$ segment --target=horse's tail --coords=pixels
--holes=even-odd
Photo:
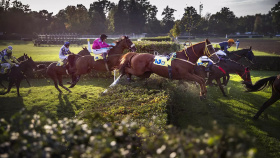
[[[138,54],[136,53],[130,52],[122,56],[121,60],[120,58],[119,73],[122,75],[126,74],[125,73],[125,67],[129,66],[130,64],[131,59],[134,55]]]
[[[247,92],[253,92],[262,90],[267,87],[269,87],[273,85],[273,83],[277,77],[278,76],[273,76],[271,77],[265,78],[258,81],[253,85],[252,84],[248,84],[244,83],[246,86]]]

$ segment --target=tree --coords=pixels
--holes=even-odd
[[[181,25],[183,25],[184,30],[189,33],[189,37],[190,39],[191,31],[197,29],[197,27],[200,23],[201,19],[200,15],[198,15],[196,9],[191,6],[192,7],[187,7],[185,8],[185,12],[181,20]]]
[[[280,33],[280,0],[271,10],[272,17],[272,21],[274,29],[275,32]]]
[[[174,17],[174,12],[177,10],[168,7],[168,6],[163,10],[162,15],[164,16],[162,20],[163,31],[165,32],[169,32],[172,27],[173,27],[175,18]]]
[[[117,6],[117,8],[114,15],[114,19],[115,33],[121,33],[125,34],[128,30],[128,3],[126,1],[122,0],[120,0]]]
[[[106,15],[113,6],[112,5],[110,1],[106,0],[99,0],[96,2],[92,2],[94,3],[90,4],[89,13],[91,20],[91,30],[90,30],[92,33],[99,34],[106,32],[107,32],[108,24],[107,25]]]
[[[67,22],[65,24],[66,28],[69,32],[80,33],[85,33],[89,31],[90,27],[89,27],[91,22],[86,7],[81,4],[79,5],[76,6],[78,7],[72,6],[67,6],[65,10]]]
[[[236,26],[234,25],[236,18],[233,12],[228,9],[230,8],[225,7],[223,8],[222,8],[220,12],[218,12],[215,14],[211,16],[209,23],[210,23],[209,28],[212,33],[226,34],[233,33],[235,32],[236,28]]]
[[[172,29],[171,28],[170,33],[176,40],[177,38],[180,34],[181,33],[180,30],[180,26],[179,28],[180,23],[179,19],[178,21],[176,21]]]

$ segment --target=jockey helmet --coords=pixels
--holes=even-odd
[[[228,42],[229,43],[234,43],[234,40],[233,39],[229,39]]]
[[[66,42],[65,41],[64,46],[70,46],[70,42]]]
[[[101,34],[100,37],[101,40],[103,40],[107,38],[108,36],[104,34]]]
[[[8,46],[8,49],[12,50],[13,49],[12,46]]]
[[[6,53],[8,54],[12,54],[12,50],[11,49],[7,49]]]

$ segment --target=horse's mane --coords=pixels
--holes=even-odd
[[[129,39],[129,37],[124,35],[124,36],[121,37],[117,40],[113,42],[116,43],[117,46],[122,40]]]

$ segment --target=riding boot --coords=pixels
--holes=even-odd
[[[106,63],[107,61],[107,57],[106,59],[107,53],[107,52],[103,53],[102,54],[103,58]]]

